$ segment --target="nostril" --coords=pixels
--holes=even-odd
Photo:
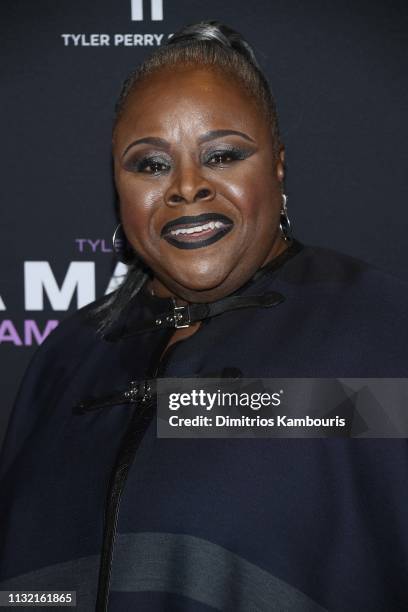
[[[170,199],[171,202],[176,203],[177,203],[183,200],[182,196],[181,196],[177,194],[173,194]]]
[[[170,204],[177,204],[181,202],[190,202],[208,198],[211,197],[213,192],[208,188],[201,188],[195,192],[194,200],[190,198],[187,193],[183,193],[178,190],[172,193],[168,197],[167,202]]]
[[[199,190],[196,197],[200,199],[202,199],[208,197],[210,194],[210,190],[205,188],[200,190]]]

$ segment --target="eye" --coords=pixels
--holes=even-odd
[[[208,160],[207,163],[213,164],[216,165],[226,163],[232,161],[233,159],[232,155],[228,153],[215,153],[217,154],[213,154]]]
[[[212,151],[207,153],[204,158],[204,163],[209,166],[222,166],[227,165],[236,161],[245,159],[251,155],[251,152],[240,149],[234,148],[229,149],[225,149]]]
[[[168,172],[170,169],[170,165],[167,161],[162,158],[154,157],[144,157],[140,159],[131,159],[125,163],[125,169],[132,172],[136,172],[154,175],[162,174]]]

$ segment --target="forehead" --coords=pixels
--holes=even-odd
[[[117,138],[122,139],[135,134],[160,133],[163,137],[176,138],[184,134],[192,136],[198,132],[213,129],[234,129],[251,133],[255,139],[268,132],[264,115],[260,110],[255,99],[237,79],[232,76],[211,67],[197,67],[175,66],[170,68],[162,69],[144,78],[129,95],[115,131]]]

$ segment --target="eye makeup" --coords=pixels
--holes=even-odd
[[[171,169],[173,165],[171,158],[162,152],[152,153],[135,152],[123,162],[124,169],[130,172],[157,175],[167,174]],[[241,161],[250,157],[256,150],[252,147],[242,147],[234,145],[220,145],[207,148],[200,156],[200,160],[201,164],[211,167],[224,167],[237,161]]]
[[[172,168],[168,158],[160,154],[156,154],[140,155],[134,154],[124,161],[123,166],[125,170],[136,173],[157,174],[161,174],[167,172]]]
[[[231,145],[229,146],[223,146],[213,147],[205,151],[202,157],[202,163],[211,166],[222,165],[237,161],[244,160],[251,156],[254,152],[254,150],[246,147],[239,147]]]

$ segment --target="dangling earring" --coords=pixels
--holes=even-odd
[[[283,237],[286,242],[292,240],[292,235],[291,224],[288,216],[287,207],[287,196],[282,192],[282,205],[280,213],[280,229]]]
[[[112,242],[113,250],[115,254],[117,259],[123,263],[128,264],[135,259],[135,254],[130,244],[127,239],[121,223],[119,223],[115,230],[112,238]]]

